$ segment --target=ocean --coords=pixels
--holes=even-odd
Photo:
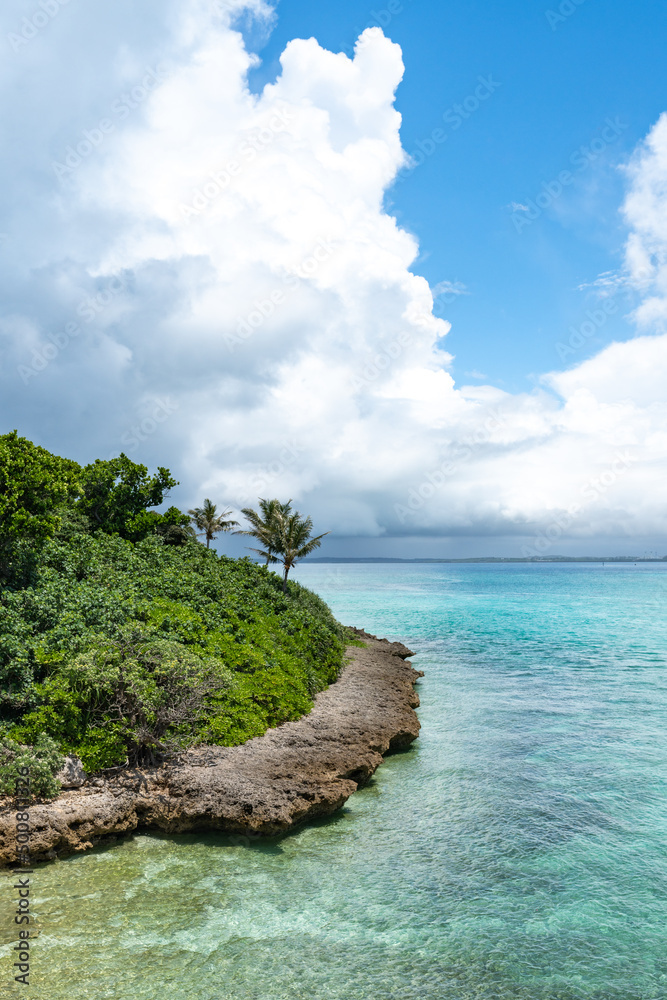
[[[665,1000],[667,990],[667,564],[304,565],[297,570],[297,579],[323,596],[340,620],[406,643],[415,651],[414,665],[426,673],[420,684],[422,734],[411,750],[388,759],[369,786],[352,797],[340,814],[279,840],[236,842],[223,835],[139,836],[36,869],[34,884],[38,937],[31,970],[31,995],[39,1000],[86,998],[117,1000],[568,1000]],[[10,996],[23,989],[10,983],[14,931],[6,920],[1,929],[0,994]]]

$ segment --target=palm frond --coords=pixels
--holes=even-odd
[[[199,529],[198,533],[206,538],[208,548],[217,534],[229,531],[234,527],[238,526],[239,522],[231,518],[232,510],[228,509],[218,515],[217,506],[207,497],[202,507],[190,509],[188,513],[195,527]]]

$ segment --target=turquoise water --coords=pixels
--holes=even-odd
[[[139,837],[39,869],[35,876],[39,938],[33,962],[31,996],[42,998],[328,1000],[659,1000],[667,997],[667,566],[304,566],[297,577],[322,595],[342,620],[410,643],[426,676],[420,684],[422,735],[410,752],[388,759],[371,786],[354,796],[338,816],[279,841],[235,842],[224,836]],[[0,995],[15,995],[8,956],[12,935],[8,920],[1,926]],[[8,914],[9,882],[1,882]]]

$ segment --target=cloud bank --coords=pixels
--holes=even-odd
[[[282,55],[280,76],[257,96],[248,90],[247,75],[256,60],[243,43],[239,14],[267,26],[273,13],[262,1],[147,3],[141,15],[123,0],[95,24],[73,0],[33,33],[23,23],[26,5],[13,0],[1,16],[7,51],[0,86],[13,99],[7,115],[12,141],[2,150],[1,313],[3,424],[80,460],[119,453],[171,466],[183,484],[178,498],[185,507],[207,495],[238,508],[262,494],[293,498],[339,536],[517,535],[533,537],[538,553],[565,537],[643,536],[667,531],[667,408],[664,389],[667,377],[667,115],[661,118],[628,167],[626,283],[640,296],[634,315],[640,335],[568,370],[547,374],[531,394],[511,395],[490,385],[456,386],[448,370],[447,323],[433,315],[434,288],[411,271],[419,246],[384,208],[384,196],[406,159],[394,97],[404,71],[400,49],[374,27],[361,35],[353,57],[323,50],[314,39],[291,41]]]

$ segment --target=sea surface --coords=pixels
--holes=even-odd
[[[305,564],[296,577],[324,597],[340,620],[409,643],[425,676],[420,684],[422,736],[410,751],[386,760],[370,787],[357,793],[339,815],[279,840],[250,842],[221,836],[141,836],[37,869],[34,876],[36,940],[29,991],[12,983],[11,882],[2,877],[0,996],[29,995],[40,1000],[140,1000],[611,1000],[666,1000],[667,983],[667,565],[337,565]]]

